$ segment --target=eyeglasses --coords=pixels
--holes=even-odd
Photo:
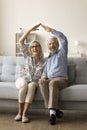
[[[37,45],[35,46],[30,46],[31,50],[33,48],[39,48],[41,46]]]

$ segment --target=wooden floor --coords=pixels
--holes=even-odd
[[[53,126],[48,123],[48,120],[49,116],[47,112],[42,112],[42,113],[39,111],[40,112],[30,111],[30,121],[29,123],[25,123],[19,122],[14,121],[14,118],[16,114],[16,112],[8,111],[4,110],[6,111],[0,110],[0,130],[87,130],[87,111],[64,111],[64,116],[61,120],[57,120],[57,121],[56,125]]]

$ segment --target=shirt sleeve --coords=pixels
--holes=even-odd
[[[29,51],[28,47],[29,49],[29,45],[27,44],[22,45],[20,47],[21,51],[23,54],[23,55],[25,58],[30,55]]]
[[[53,29],[52,34],[56,36],[60,44],[61,48],[61,50],[63,50],[67,55],[68,51],[68,41],[66,37],[63,33],[59,31],[54,30]]]

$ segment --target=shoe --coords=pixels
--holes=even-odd
[[[55,125],[56,123],[56,116],[52,114],[50,117],[49,122],[51,125]]]
[[[56,117],[58,118],[62,118],[64,114],[63,112],[58,109],[56,111]]]
[[[22,122],[24,123],[28,123],[29,122],[29,118],[25,116],[22,116]]]
[[[22,116],[20,114],[16,114],[18,115],[13,119],[16,121],[21,121],[22,120]]]

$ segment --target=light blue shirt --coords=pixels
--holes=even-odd
[[[52,55],[50,57],[50,54],[48,58],[47,56],[47,76],[48,78],[63,77],[67,78],[67,58],[68,46],[68,42],[66,36],[62,33],[58,31],[55,30],[51,33],[56,36],[61,46],[62,47],[58,50]]]

